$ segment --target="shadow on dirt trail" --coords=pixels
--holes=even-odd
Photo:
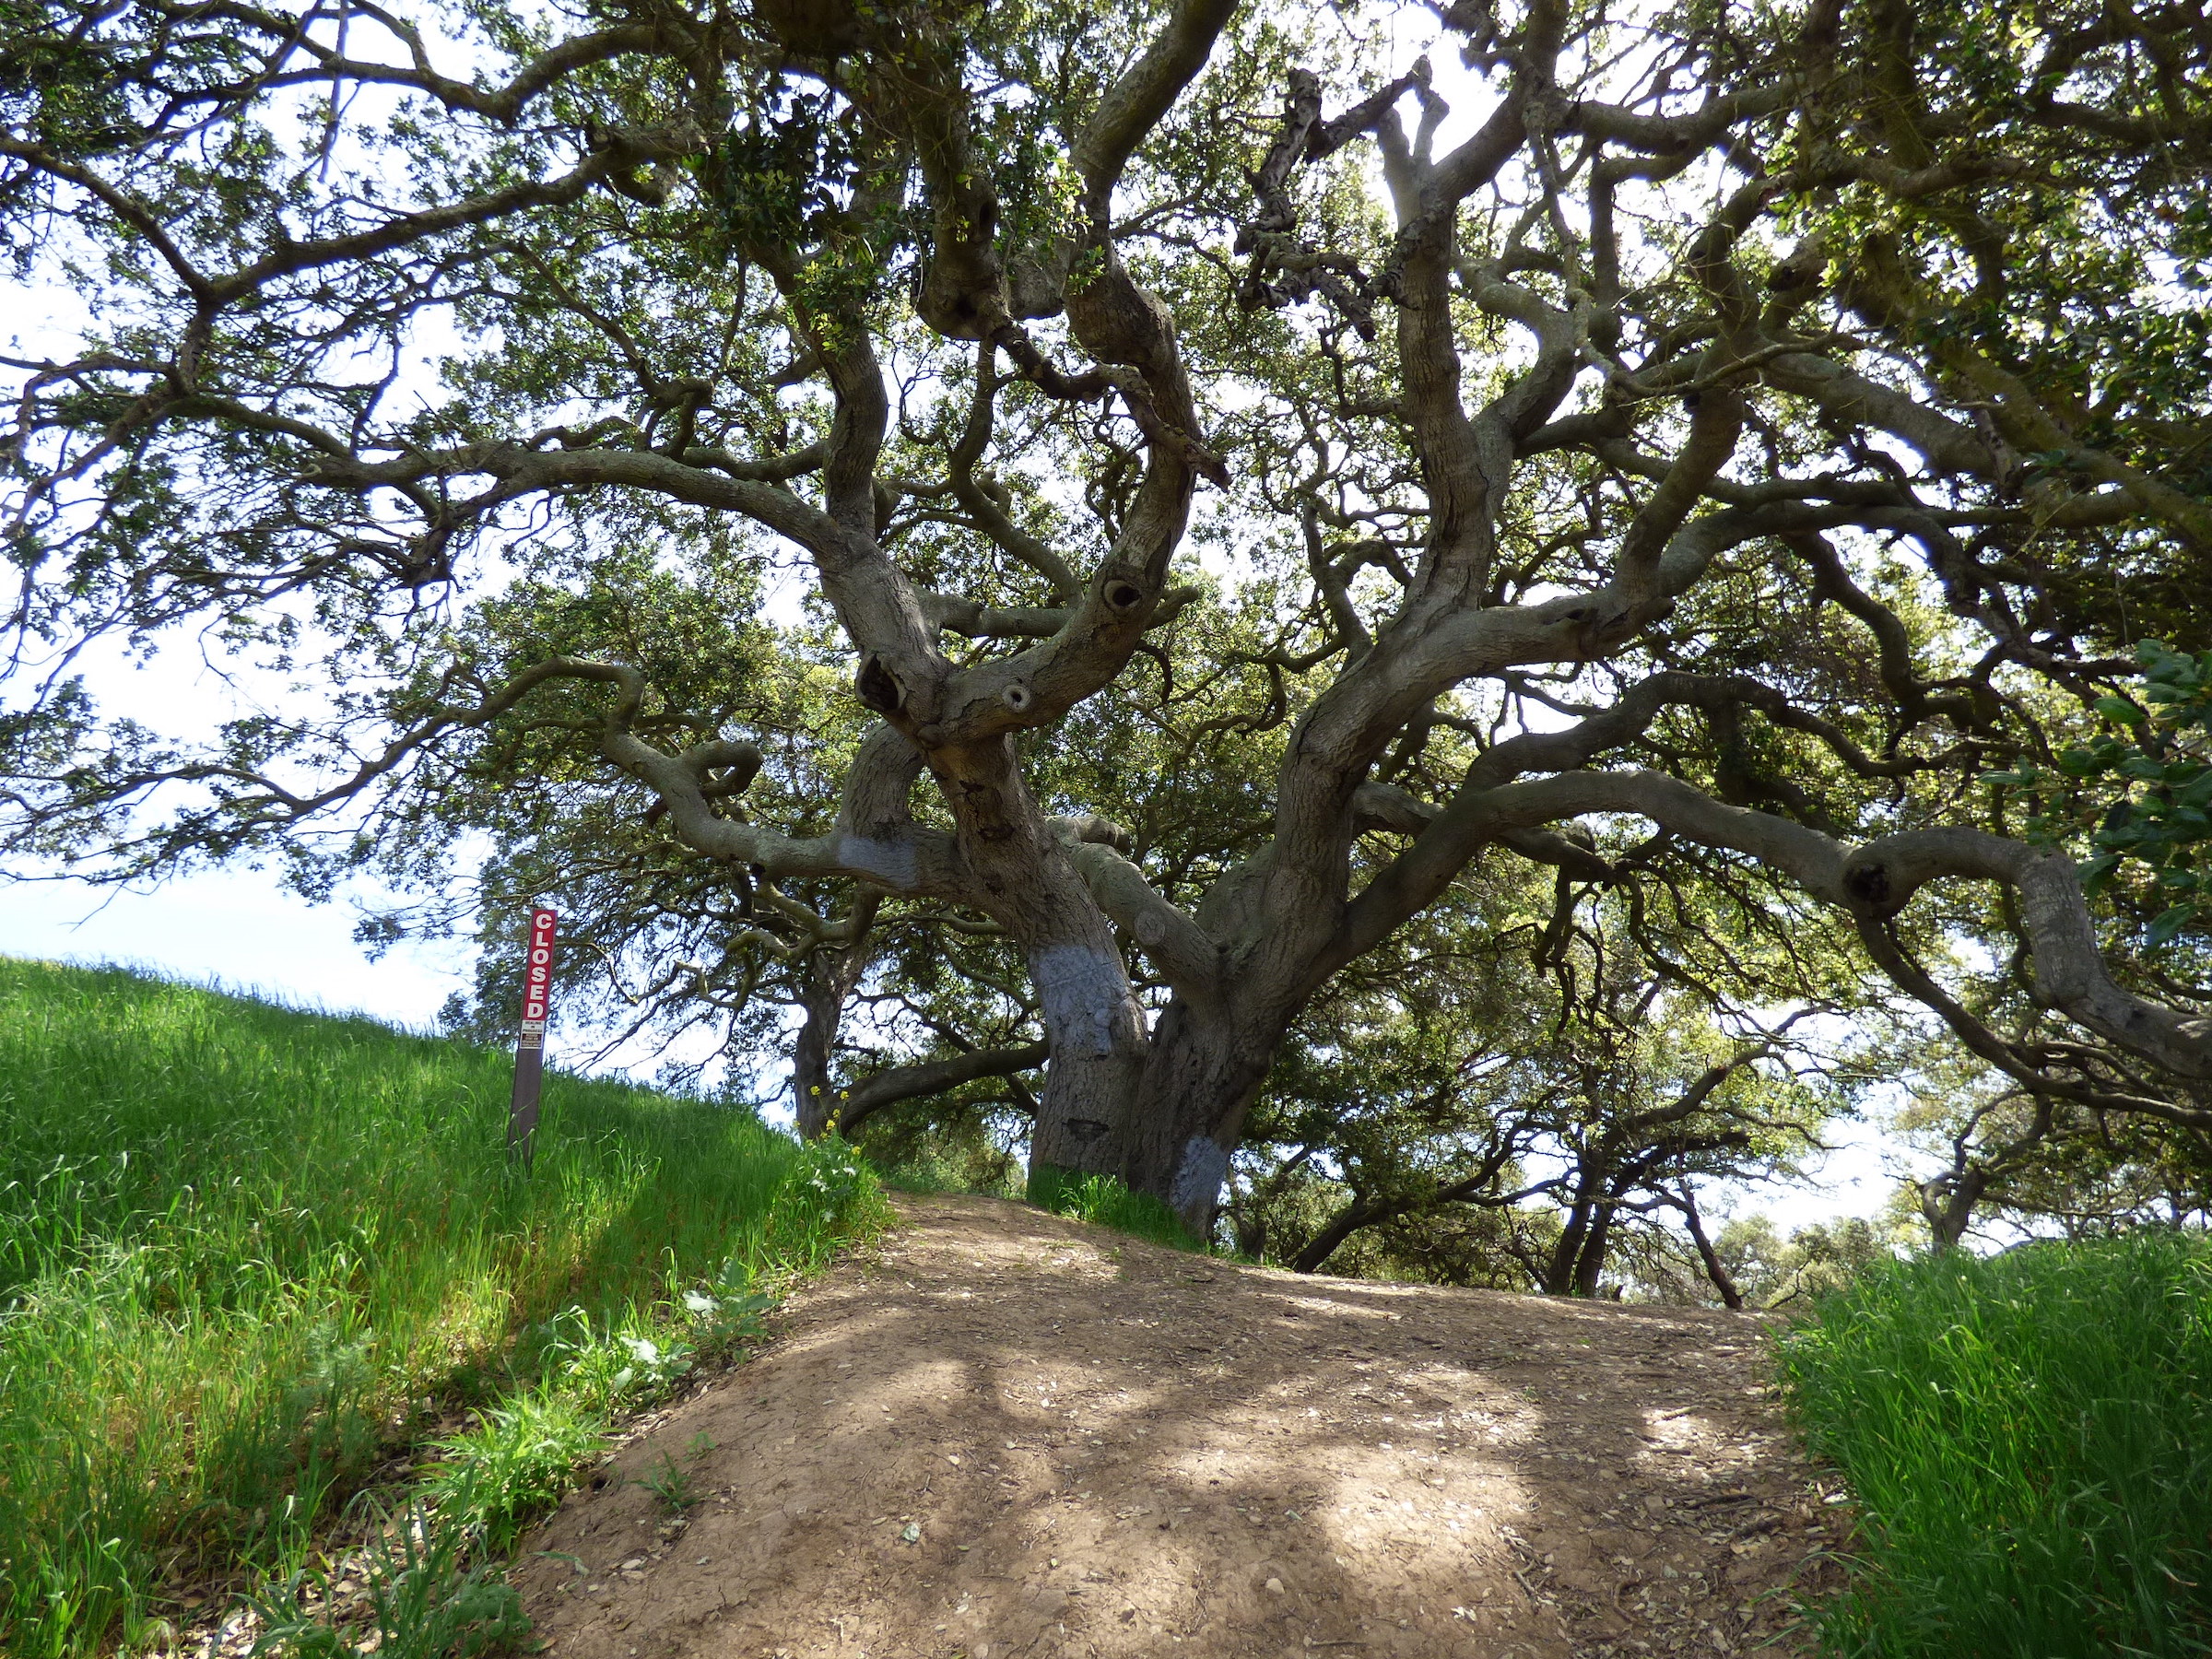
[[[1827,1572],[1828,1511],[1764,1387],[1766,1325],[1749,1316],[1293,1276],[1175,1253],[996,1200],[901,1199],[907,1227],[793,1300],[771,1350],[667,1412],[539,1530],[517,1578],[554,1659],[1001,1658],[1061,1654],[1277,1659],[1322,1653],[1488,1658],[1791,1652],[1792,1601]],[[678,1522],[637,1481],[666,1454],[689,1467],[701,1501]]]

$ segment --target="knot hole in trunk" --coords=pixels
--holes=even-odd
[[[1125,615],[1135,610],[1146,597],[1145,590],[1125,578],[1116,577],[1106,580],[1100,594],[1108,607],[1118,614]]]
[[[1892,883],[1887,868],[1879,861],[1851,865],[1843,873],[1842,883],[1846,893],[1855,903],[1878,912],[1888,908],[1892,894]]]
[[[896,712],[904,706],[906,690],[876,653],[869,653],[862,662],[855,677],[855,693],[866,706],[879,713],[888,715]]]

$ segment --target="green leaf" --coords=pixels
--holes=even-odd
[[[2157,950],[2170,941],[2195,917],[2197,906],[2193,903],[2182,903],[2174,906],[2160,913],[2151,924],[2147,935],[2147,947]]]
[[[2138,705],[2125,699],[2109,695],[2097,699],[2093,706],[2100,712],[2117,723],[2133,727],[2141,726],[2147,720],[2145,712]]]
[[[2119,853],[2106,853],[2077,865],[2077,873],[2086,895],[2094,896],[2122,861]]]

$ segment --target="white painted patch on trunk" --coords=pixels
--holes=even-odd
[[[838,837],[837,856],[841,864],[877,877],[897,888],[912,888],[917,879],[917,856],[914,845],[909,841],[877,840],[848,832]]]
[[[1171,1207],[1185,1215],[1212,1209],[1229,1168],[1229,1154],[1208,1137],[1200,1135],[1188,1141],[1170,1191]]]
[[[1055,1058],[1105,1058],[1112,1053],[1115,1030],[1126,994],[1123,963],[1113,952],[1078,945],[1047,947],[1036,954],[1030,964]]]

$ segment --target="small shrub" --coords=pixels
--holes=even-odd
[[[685,1291],[680,1300],[688,1317],[690,1335],[701,1359],[727,1359],[740,1354],[747,1347],[764,1341],[768,1335],[763,1317],[781,1300],[774,1293],[751,1288],[755,1277],[741,1261],[732,1257],[713,1281]]]
[[[671,1513],[680,1513],[694,1506],[700,1500],[691,1471],[677,1462],[672,1453],[664,1451],[659,1460],[648,1467],[647,1473],[634,1483],[651,1492]]]
[[[1129,1233],[1150,1241],[1183,1251],[1206,1252],[1210,1246],[1192,1233],[1165,1204],[1149,1194],[1135,1193],[1111,1176],[1052,1171],[1056,1179],[1031,1180],[1030,1201],[1053,1212]]]
[[[249,1603],[263,1626],[253,1653],[291,1659],[350,1659],[372,1653],[379,1659],[466,1659],[520,1641],[531,1630],[517,1594],[488,1563],[473,1562],[475,1530],[416,1500],[394,1515],[380,1511],[362,1557],[364,1594],[358,1601],[339,1597],[328,1573],[302,1571],[290,1576],[276,1594],[254,1598]]]
[[[766,1249],[787,1268],[803,1271],[818,1265],[834,1246],[847,1237],[872,1234],[887,1223],[890,1217],[874,1170],[858,1152],[831,1133],[804,1146],[771,1204],[765,1237]]]
[[[568,1488],[573,1469],[602,1447],[606,1419],[577,1400],[542,1388],[485,1411],[475,1428],[438,1444],[445,1459],[422,1485],[423,1496],[436,1506],[443,1524],[477,1530],[490,1551],[506,1552],[535,1514],[556,1503]]]

